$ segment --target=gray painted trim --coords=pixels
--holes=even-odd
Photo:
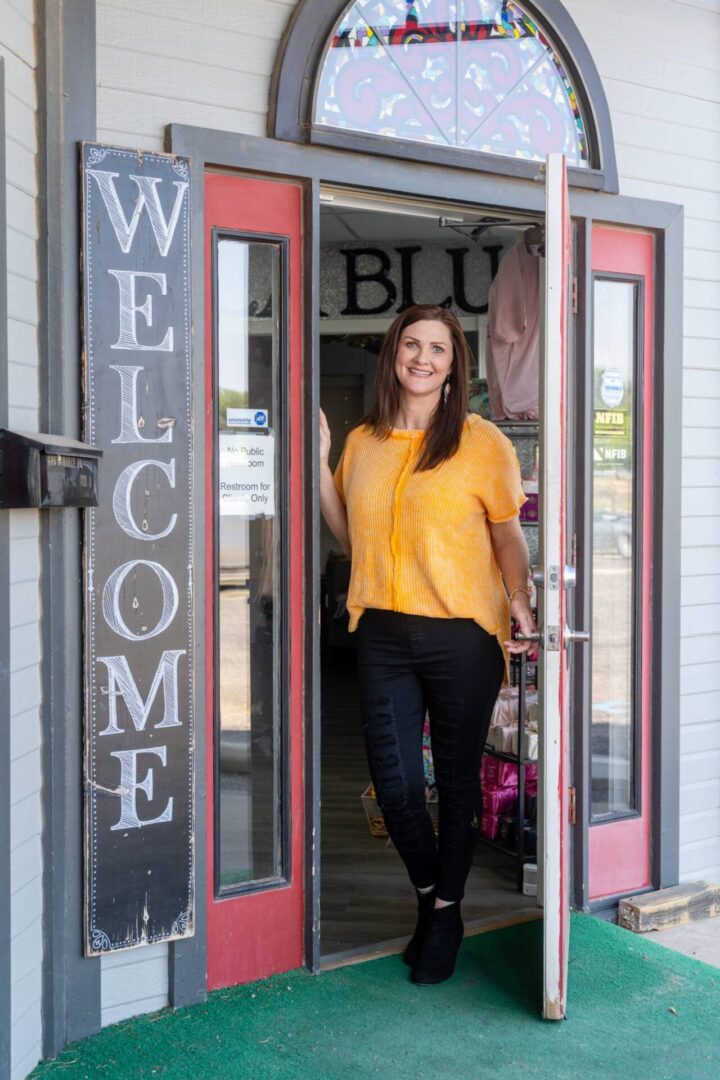
[[[536,10],[538,21],[549,26],[551,37],[553,29],[557,31],[561,50],[568,61],[571,75],[580,94],[585,119],[588,125],[590,142],[596,145],[600,154],[600,161],[592,163],[603,172],[605,181],[603,189],[607,194],[616,194],[620,191],[610,110],[600,75],[585,41],[564,5],[557,0],[542,0],[541,4],[524,1],[524,7]]]
[[[0,1076],[9,1076],[11,1071],[11,886],[10,876],[11,854],[10,813],[11,798],[10,691],[10,608],[9,513],[0,511],[0,792],[2,801],[0,805]],[[8,425],[8,395],[7,280],[7,250],[4,241],[0,246],[0,428]],[[4,60],[0,56],[0,236],[6,237],[6,169]]]
[[[319,310],[317,304],[304,304],[303,359],[307,366],[303,373],[304,399],[303,403],[306,489],[310,494],[305,506],[304,566],[312,571],[306,577],[304,618],[306,627],[304,664],[305,680],[304,696],[305,704],[305,855],[304,859],[305,943],[305,964],[315,974],[320,968],[321,833],[320,818],[321,770],[320,686],[320,524],[318,412],[319,408]],[[317,180],[305,186],[303,198],[304,270],[308,296],[320,296],[319,245],[317,241],[320,233],[319,193]]]
[[[591,906],[588,912],[594,917],[607,922],[617,924],[618,912],[618,900],[614,900],[602,907]]]
[[[390,154],[429,162],[440,162],[474,170],[484,169],[497,175],[533,177],[538,164],[497,156],[390,140],[313,128],[312,113],[316,75],[325,46],[336,24],[349,5],[347,0],[303,0],[293,11],[279,49],[271,83],[268,119],[268,136],[298,142],[312,141],[368,153]],[[599,159],[593,162],[593,170],[569,168],[569,181],[572,186],[595,187],[613,194],[618,192],[618,178],[610,113],[601,79],[591,55],[571,16],[559,0],[542,0],[538,3],[526,1],[523,6],[543,27],[563,57],[580,99],[591,145],[596,146]]]
[[[658,660],[653,664],[651,709],[653,732],[651,774],[653,827],[651,856],[652,879],[656,889],[677,884],[679,875],[680,659],[681,523],[682,479],[681,475],[684,239],[684,210],[680,209],[657,240],[656,265],[654,428],[652,433],[654,453],[653,500],[654,511],[652,564],[653,572],[652,656]]]
[[[592,625],[590,547],[592,535],[592,506],[583,494],[591,489],[593,421],[592,402],[592,281],[591,258],[592,220],[586,219],[578,224],[576,239],[576,267],[579,301],[575,327],[576,386],[575,403],[575,503],[577,587],[573,591],[574,627],[587,630]],[[588,826],[591,810],[590,754],[591,716],[590,649],[576,648],[573,654],[573,714],[580,719],[572,723],[571,738],[572,777],[576,790],[576,824],[573,828],[572,867],[572,893],[575,910],[588,911],[589,878]]]
[[[590,902],[588,909],[588,913],[601,918],[611,918],[613,922],[617,920],[617,916],[619,901],[628,897],[628,895],[639,896],[647,894],[655,891],[655,885],[651,884],[643,888],[633,889],[631,894],[626,891],[612,894]]]
[[[440,146],[418,142],[389,139],[369,133],[342,131],[330,128],[308,128],[307,141],[315,145],[334,147],[350,152],[386,156],[432,164],[448,165],[455,168],[519,179],[535,179],[543,163],[536,161],[529,161],[460,148]],[[605,190],[603,174],[595,170],[577,168],[568,166],[568,181],[570,186],[595,190]]]
[[[324,46],[339,16],[339,10],[347,6],[347,2],[330,4],[323,0],[302,0],[293,9],[278,49],[270,85],[267,134],[271,138],[305,142],[305,121],[310,112],[314,90],[315,76]]]
[[[101,1023],[101,972],[99,959],[84,959],[82,929],[83,881],[83,677],[82,518],[76,510],[56,510],[41,514],[42,683],[43,765],[43,859],[44,867],[43,1052],[52,1057],[67,1043],[99,1031]],[[82,343],[80,333],[80,208],[78,140],[95,138],[95,0],[41,0],[37,8],[37,37],[39,61],[40,175],[40,429],[76,437],[81,435]]]
[[[168,987],[170,1006],[177,1008],[205,1001],[207,997],[207,958],[206,806],[206,713],[205,636],[204,632],[206,603],[204,525],[206,513],[205,369],[205,303],[204,171],[201,162],[192,162],[191,191],[191,260],[193,311],[192,373],[193,415],[193,507],[197,528],[194,549],[193,586],[193,617],[196,629],[193,638],[193,707],[195,720],[194,767],[195,812],[194,909],[194,937],[169,943]]]
[[[346,186],[355,190],[380,190],[421,198],[449,200],[487,208],[516,209],[541,214],[545,212],[544,186],[540,182],[479,174],[444,166],[375,156],[362,158],[362,168],[358,167],[358,155],[339,150],[191,126],[169,125],[171,144],[175,152],[218,166],[299,177]],[[575,189],[570,192],[570,210],[573,216],[590,218],[607,223],[631,224],[643,228],[666,228],[679,210],[677,204]]]
[[[467,176],[453,169],[380,158],[363,159],[362,184],[358,182],[358,158],[341,151],[307,146],[183,125],[168,125],[166,144],[179,154],[193,158],[196,168],[207,165],[288,176],[364,189],[398,193],[421,198],[450,200],[478,205],[544,213],[544,189],[540,184],[479,175]],[[664,251],[663,276],[668,298],[662,329],[668,336],[663,355],[682,356],[682,208],[675,204],[575,190],[570,193],[570,211],[575,218],[585,218],[584,258],[586,295],[591,286],[589,231],[594,223],[630,224],[642,228],[668,231]],[[673,459],[668,446],[672,419],[676,440],[679,432],[679,389],[670,381],[673,392],[672,415],[663,414],[663,464],[671,467],[664,479],[665,500],[670,512],[663,518],[662,543],[675,546],[664,555],[662,588],[656,593],[662,600],[662,641],[661,666],[662,684],[655,687],[654,711],[665,691],[677,701],[679,674],[679,504],[680,494],[679,453]],[[677,882],[678,842],[678,781],[679,709],[675,708],[674,715],[659,714],[660,739],[656,741],[655,769],[662,769],[661,782],[653,781],[657,799],[662,798],[659,816],[655,804],[655,865],[662,865],[666,885]],[[574,865],[574,896],[579,910],[588,910],[587,863],[579,868]],[[588,852],[589,788],[586,763],[574,777],[583,776],[583,851]],[[318,730],[319,718],[317,711],[313,718],[313,731]],[[586,356],[589,346],[587,325],[584,330]],[[660,336],[656,337],[656,355],[660,357]],[[588,603],[583,611],[587,619],[590,614]],[[676,576],[672,582],[667,565]],[[574,751],[573,770],[578,766]]]

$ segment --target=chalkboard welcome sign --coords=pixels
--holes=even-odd
[[[103,450],[98,509],[88,512],[85,548],[85,682],[86,704],[85,785],[85,950],[90,955],[193,934],[192,506],[191,341],[189,234],[190,173],[188,160],[85,143],[82,149],[86,440]]]

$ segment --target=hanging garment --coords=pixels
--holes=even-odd
[[[503,258],[489,292],[486,356],[487,376],[491,408],[495,419],[537,419],[539,414],[539,257],[527,250],[524,237]]]

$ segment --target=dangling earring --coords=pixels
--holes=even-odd
[[[449,375],[444,383],[443,394],[443,408],[447,403],[450,391],[450,380]]]

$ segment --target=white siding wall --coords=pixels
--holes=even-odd
[[[604,0],[602,5],[577,0],[567,4],[597,63],[612,111],[622,194],[681,203],[685,209],[684,341],[681,643],[680,880],[706,877],[720,881],[720,547],[720,3],[716,0],[654,0],[632,10],[642,28],[639,40],[614,33],[628,11],[622,0]]]
[[[102,957],[101,1002],[101,1023],[106,1026],[141,1013],[154,1011],[168,1004],[168,946],[165,942],[106,955]]]
[[[12,1080],[23,1079],[41,1057],[42,878],[41,873],[41,785],[40,674],[39,525],[37,511],[12,511],[10,517],[11,643],[11,886]],[[0,54],[5,59],[6,129],[9,382],[9,426],[37,431],[38,403],[37,292],[37,255],[36,90],[32,0],[0,0]]]
[[[164,124],[178,122],[258,135],[265,135],[269,83],[277,47],[295,0],[97,0],[98,79],[98,140],[151,150],[163,150]]]
[[[682,203],[686,212],[683,473],[682,704],[681,877],[720,876],[720,663],[720,478],[720,0],[642,0],[633,7],[632,33],[617,32],[628,23],[625,0],[564,0],[598,65],[610,104],[615,134],[622,194]],[[98,0],[98,137],[102,140],[152,150],[162,149],[164,126],[171,121],[259,135],[265,134],[270,75],[280,37],[294,3],[277,0]]]

